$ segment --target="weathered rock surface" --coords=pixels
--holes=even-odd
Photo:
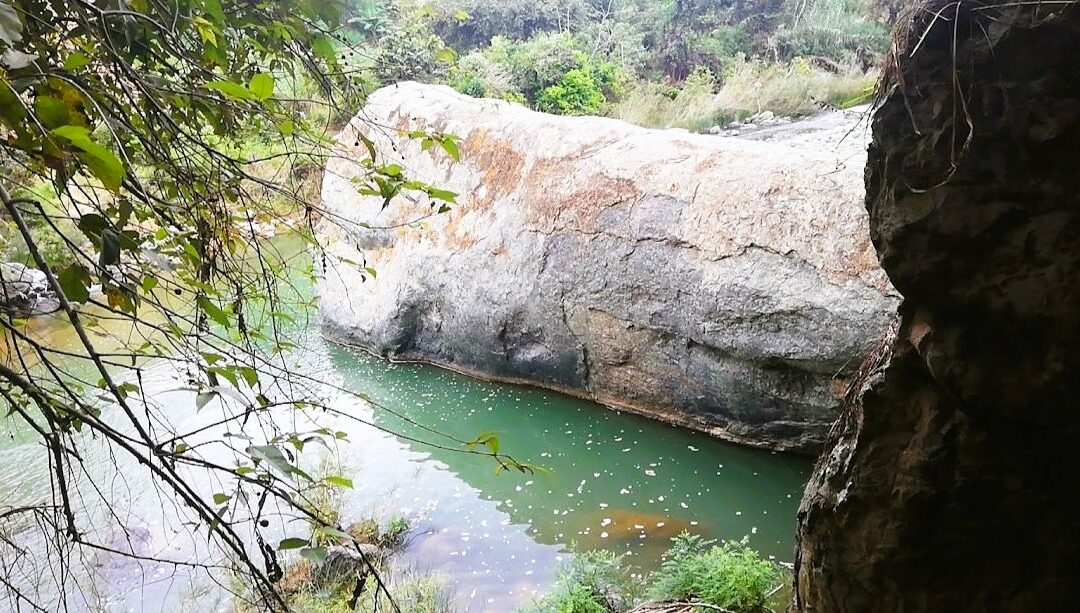
[[[1074,611],[1077,572],[1080,567],[1080,491],[1071,472],[1080,462],[1080,181],[1076,163],[1080,144],[1080,65],[1074,59],[1080,44],[1080,17],[1074,7],[948,5],[948,20],[939,20],[942,4],[922,8],[895,63],[901,68],[875,118],[867,175],[867,200],[873,236],[886,271],[905,298],[898,334],[864,365],[860,383],[810,481],[800,509],[794,611]]]
[[[16,262],[0,263],[0,310],[22,317],[47,314],[59,310],[59,301],[49,287],[45,273]]]
[[[820,444],[837,413],[846,377],[883,335],[897,304],[869,242],[861,176],[865,155],[807,140],[801,147],[639,128],[612,119],[551,117],[500,101],[472,99],[442,87],[403,84],[375,92],[360,117],[340,135],[341,158],[330,161],[323,188],[324,220],[319,230],[330,251],[320,289],[324,329],[330,336],[395,359],[422,360],[493,378],[539,384],[706,430],[730,439],[778,448],[809,450]],[[382,199],[358,196],[354,182],[370,155],[356,131],[372,139],[379,154],[401,165],[409,176],[459,193],[451,212],[434,216],[428,199],[397,199],[384,211]],[[446,132],[462,137],[458,163],[437,147],[422,152],[420,143],[400,135],[411,130]],[[378,278],[362,280],[362,265],[376,269]]]

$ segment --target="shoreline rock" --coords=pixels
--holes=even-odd
[[[0,309],[22,317],[45,315],[58,311],[60,307],[59,301],[48,285],[45,273],[16,262],[0,263]]]
[[[895,311],[896,299],[870,245],[862,199],[862,159],[811,145],[797,147],[673,131],[646,130],[611,119],[554,117],[498,101],[470,99],[444,87],[405,83],[375,92],[361,115],[339,136],[339,155],[329,163],[323,186],[324,219],[318,231],[329,256],[319,289],[324,330],[329,337],[392,359],[428,362],[497,379],[552,388],[703,430],[727,439],[777,449],[812,452],[821,444],[838,410],[847,377],[883,335]],[[373,142],[382,163],[398,163],[408,176],[460,194],[450,212],[436,216],[428,200],[398,198],[384,209],[382,199],[360,197],[352,179],[363,174],[368,153],[356,130]],[[461,161],[400,134],[416,129],[460,135]]]

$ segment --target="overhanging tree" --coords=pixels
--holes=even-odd
[[[290,343],[280,332],[292,309],[279,298],[292,265],[259,233],[260,222],[295,211],[296,233],[318,250],[311,228],[321,213],[292,171],[276,177],[265,168],[320,167],[333,150],[325,135],[362,97],[336,32],[343,7],[331,0],[7,0],[0,3],[0,147],[2,212],[33,267],[41,270],[77,340],[74,347],[58,347],[35,336],[17,313],[1,315],[0,391],[6,413],[34,433],[48,456],[51,496],[15,506],[0,500],[0,522],[27,521],[47,536],[52,563],[64,564],[88,553],[139,557],[133,550],[102,539],[100,526],[89,526],[78,510],[90,498],[111,506],[108,494],[95,486],[80,452],[90,444],[107,445],[109,453],[148,473],[188,525],[206,532],[231,573],[240,573],[243,595],[275,609],[285,605],[275,585],[282,572],[277,550],[295,548],[315,562],[326,556],[325,541],[348,537],[303,500],[311,485],[343,485],[341,477],[315,478],[302,468],[297,454],[307,445],[333,442],[343,435],[317,425],[318,416],[334,410],[324,402],[326,384],[289,368]],[[210,427],[178,432],[162,403],[147,394],[141,377],[148,360],[167,361],[186,377],[192,403],[220,407],[221,417]],[[358,191],[388,199],[410,189],[446,201],[454,195],[403,177],[399,167],[380,165],[371,148],[370,179]],[[15,571],[36,557],[0,532],[0,548],[7,547],[0,579],[13,603],[50,609],[57,605],[25,592]],[[309,520],[315,531],[270,543],[263,529],[285,516]],[[527,468],[498,453],[498,441],[441,441],[465,452],[491,454],[501,467]],[[309,413],[308,428],[290,430],[272,417],[283,410]],[[416,134],[455,155],[451,136]],[[97,333],[120,325],[129,331],[122,342]],[[180,566],[206,563],[149,556],[150,560]],[[68,578],[61,572],[57,597],[64,600]],[[297,83],[313,83],[314,96],[301,95]]]

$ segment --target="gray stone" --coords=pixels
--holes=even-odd
[[[472,99],[443,87],[402,84],[375,92],[360,116],[340,134],[338,156],[327,165],[322,201],[329,214],[318,229],[329,255],[319,288],[324,331],[331,337],[394,359],[422,360],[491,378],[537,384],[704,430],[727,439],[782,449],[811,450],[820,444],[836,415],[847,377],[885,331],[896,309],[896,296],[879,266],[868,237],[861,176],[865,155],[831,152],[819,140],[802,147],[640,128],[610,119],[553,117],[500,101]],[[451,212],[436,216],[428,198],[398,198],[384,210],[382,199],[359,196],[354,178],[362,176],[368,154],[356,131],[373,141],[383,163],[398,162],[409,176],[459,193]],[[461,161],[401,135],[419,129],[460,135]],[[376,269],[378,276],[365,280],[361,265]]]
[[[320,565],[318,570],[320,583],[332,585],[353,580],[359,576],[366,576],[370,571],[369,565],[377,568],[383,556],[383,552],[379,547],[369,544],[356,544],[352,545],[334,545],[328,547],[326,560]]]
[[[49,287],[45,273],[16,262],[0,263],[0,308],[19,316],[24,317],[51,313],[59,309],[59,301]]]

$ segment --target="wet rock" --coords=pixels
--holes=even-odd
[[[317,569],[317,578],[319,583],[326,585],[334,585],[354,580],[359,576],[365,576],[370,572],[369,565],[377,567],[384,553],[380,548],[374,545],[365,543],[352,545],[336,545],[328,547],[326,560]]]
[[[318,230],[330,256],[319,287],[323,327],[329,336],[395,359],[429,361],[480,376],[538,384],[694,427],[733,440],[783,449],[811,450],[821,443],[836,414],[846,378],[885,331],[897,302],[878,265],[866,229],[860,155],[840,155],[813,143],[798,147],[640,128],[610,119],[554,117],[498,101],[473,99],[443,87],[402,84],[375,92],[360,118],[340,135],[340,154],[329,164],[323,187],[323,205],[332,215]],[[359,196],[353,178],[363,175],[368,154],[357,129],[411,177],[457,192],[457,202],[443,215],[429,198],[398,198],[384,209],[382,199]],[[419,128],[461,136],[459,162],[402,134]]]
[[[905,299],[898,331],[863,367],[851,399],[809,483],[799,513],[794,611],[1073,611],[1076,573],[1080,565],[1080,489],[1068,474],[1080,461],[1080,392],[1080,174],[1075,171],[1080,136],[1080,65],[1073,59],[1080,44],[1080,13],[1071,9],[1018,4],[979,8],[964,4],[952,8],[947,25],[933,17],[940,4],[923,7],[899,41],[902,54],[889,63],[903,70],[888,81],[887,95],[875,116],[867,174],[867,204],[873,237],[884,267]]]
[[[45,273],[16,262],[0,263],[0,308],[21,317],[49,314],[60,309],[59,301],[49,287]]]

